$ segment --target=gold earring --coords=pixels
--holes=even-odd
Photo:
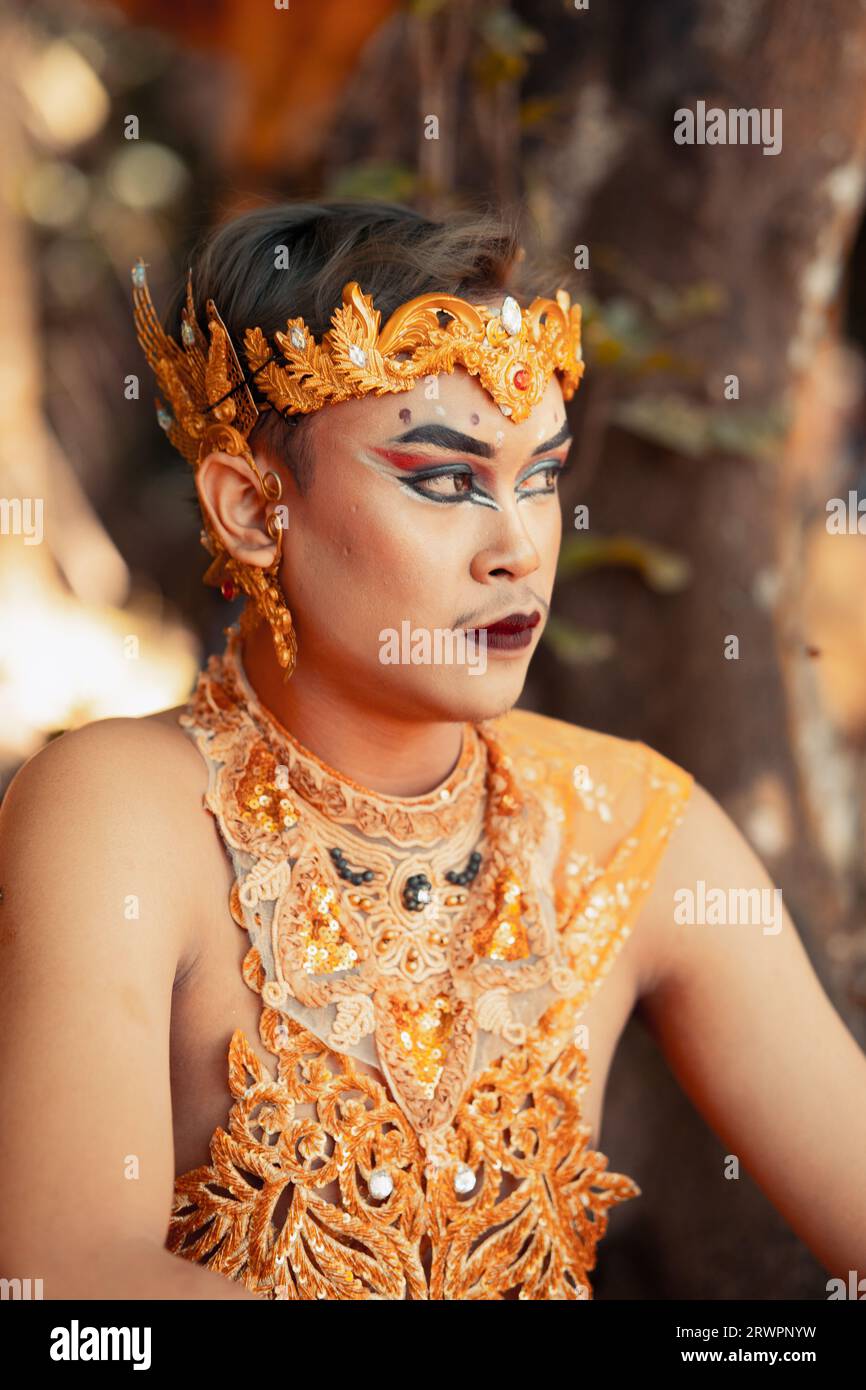
[[[246,635],[257,623],[262,616],[271,627],[277,660],[283,671],[284,680],[290,679],[294,671],[297,657],[297,640],[291,614],[281,588],[280,579],[283,524],[278,512],[271,512],[265,525],[269,535],[276,543],[275,559],[267,569],[244,565],[229,560],[228,567],[244,591],[253,602],[254,608],[247,604],[241,619],[241,632]],[[253,462],[253,470],[257,475],[264,497],[277,502],[282,495],[282,480],[273,472],[269,472],[262,478]]]

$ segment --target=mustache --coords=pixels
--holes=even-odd
[[[484,627],[490,622],[503,617],[503,604],[491,612],[486,616],[477,610],[471,610],[457,616],[453,624],[454,629],[469,627]],[[545,620],[549,615],[550,604],[539,596],[532,594],[528,599],[521,599],[514,597],[507,601],[512,605],[505,612],[531,611],[533,606],[537,607]]]

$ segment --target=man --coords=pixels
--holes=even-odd
[[[776,924],[679,917],[674,907],[699,882],[740,898],[773,885],[737,830],[687,773],[646,747],[515,709],[549,607],[562,528],[556,485],[571,443],[564,407],[580,380],[579,313],[564,296],[518,304],[515,236],[485,218],[433,223],[391,204],[334,204],[263,207],[221,226],[199,249],[170,335],[154,316],[141,264],[132,271],[139,336],[161,386],[160,423],[194,468],[213,583],[248,598],[243,622],[202,674],[188,705],[140,720],[103,720],[54,741],[18,773],[0,817],[4,980],[2,1163],[1,1274],[42,1276],[47,1297],[586,1298],[609,1207],[640,1192],[597,1151],[605,1079],[622,1027],[637,1006],[687,1093],[830,1273],[844,1276],[866,1249],[864,1058],[820,987],[787,913]],[[392,655],[406,624],[411,635],[465,634],[466,661]]]

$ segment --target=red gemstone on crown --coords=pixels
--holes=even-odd
[[[522,391],[527,389],[530,381],[530,373],[525,367],[521,367],[516,370],[513,379],[513,384],[517,389]]]
[[[222,595],[227,601],[231,601],[236,597],[237,591],[235,584],[229,579],[225,579],[221,585],[221,591]]]

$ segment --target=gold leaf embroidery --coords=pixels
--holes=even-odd
[[[261,996],[260,1037],[278,1065],[270,1076],[240,1031],[229,1044],[230,1118],[212,1137],[209,1164],[178,1177],[166,1245],[181,1257],[206,1263],[265,1298],[416,1299],[486,1298],[585,1299],[609,1208],[640,1193],[631,1178],[608,1171],[606,1156],[591,1148],[580,1108],[590,1069],[574,1033],[576,1020],[619,954],[692,787],[690,776],[647,748],[515,710],[493,726],[468,727],[459,763],[440,793],[401,801],[376,796],[329,769],[278,727],[243,685],[233,637],[224,656],[211,658],[182,721],[209,762],[220,764],[207,803],[237,861],[231,915],[251,933],[242,978]],[[484,844],[484,864],[471,890],[429,891],[413,913],[400,902],[404,886],[422,865],[430,883],[464,864],[477,834],[482,794],[495,809],[498,840]],[[541,913],[530,868],[549,826],[557,829],[556,862],[543,872],[553,891],[554,932]],[[314,1035],[285,1006],[291,997],[310,1008],[336,1008],[328,1042]],[[511,1001],[546,985],[555,999],[530,1027],[516,1019]],[[339,1050],[372,1033],[384,1083]],[[372,878],[353,888],[340,881],[325,848],[336,848],[355,866],[370,865]],[[512,1045],[469,1080],[480,1029]],[[604,791],[608,817],[586,798],[584,767],[593,786]],[[608,852],[591,851],[589,831],[609,837]]]

